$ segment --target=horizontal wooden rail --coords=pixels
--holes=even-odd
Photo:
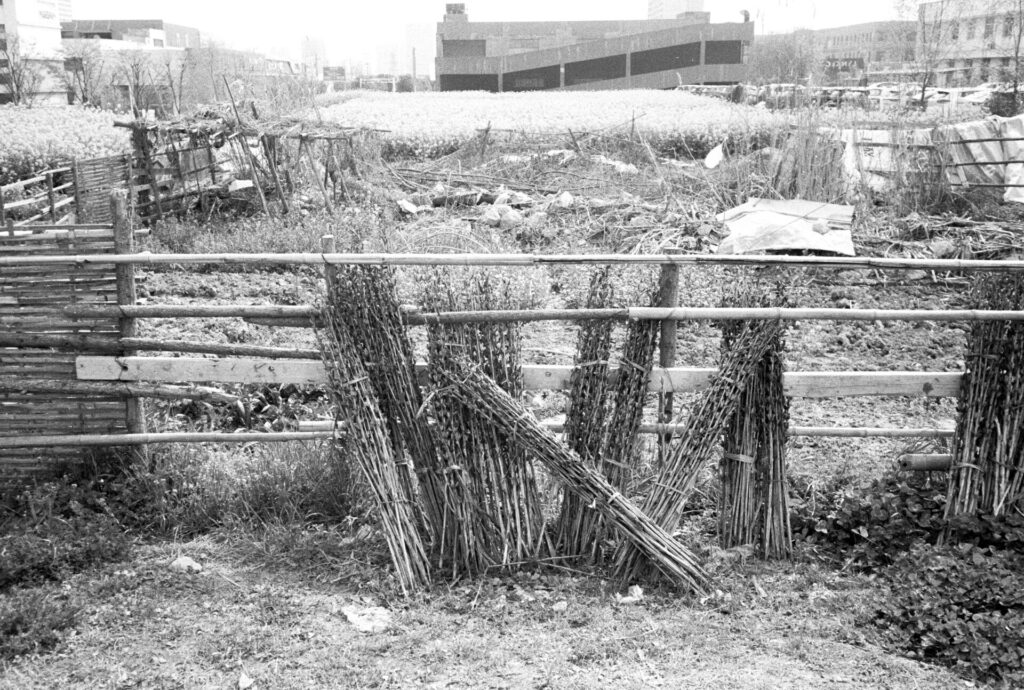
[[[312,441],[331,439],[337,435],[334,431],[314,431],[310,432],[242,432],[238,433],[222,432],[180,432],[125,434],[57,435],[47,435],[8,437],[0,437],[0,449],[58,447],[92,447],[125,446],[177,443],[234,443]]]
[[[630,307],[607,309],[560,309],[468,311],[429,313],[406,308],[402,317],[409,325],[474,323],[603,320],[647,320],[668,321],[691,320],[797,320],[943,322],[1008,321],[1024,321],[1024,311],[1000,310],[924,310],[890,309],[685,307],[668,308],[647,307]],[[309,326],[319,312],[315,306],[254,305],[151,305],[117,306],[71,305],[62,310],[67,317],[78,318],[213,318],[286,319],[289,323],[306,319]]]
[[[16,265],[101,264],[166,264],[189,265],[213,264],[266,265],[355,265],[432,266],[437,265],[480,266],[603,265],[659,264],[753,266],[787,266],[847,269],[916,270],[947,272],[958,271],[995,271],[1024,272],[1024,260],[922,259],[884,257],[842,257],[767,255],[657,254],[573,254],[557,255],[519,254],[402,254],[284,253],[154,254],[142,253],[116,256],[97,254],[88,255],[0,257],[0,266]]]
[[[787,428],[787,434],[791,437],[865,438],[952,438],[955,432],[951,429],[931,428],[850,427],[808,427],[795,426]],[[686,426],[681,424],[641,424],[638,433],[650,435],[679,434]],[[315,421],[298,421],[297,426],[298,431],[328,431],[343,428],[328,420],[317,420]],[[542,426],[554,433],[564,433],[564,423],[542,420]]]
[[[71,396],[118,396],[140,398],[154,398],[174,400],[201,400],[222,403],[232,403],[238,400],[237,396],[231,395],[219,390],[193,385],[183,386],[161,385],[129,381],[92,381],[57,379],[29,378],[18,376],[0,376],[0,396],[13,392],[37,394],[53,394]]]
[[[75,359],[78,380],[108,381],[205,382],[265,384],[326,384],[327,376],[323,364],[316,361],[231,358],[143,357],[80,356]],[[958,397],[962,374],[957,372],[894,372],[785,372],[783,380],[785,393],[791,397],[822,398],[865,396],[907,396]],[[647,388],[653,392],[693,392],[705,389],[716,370],[711,368],[654,368]],[[524,390],[568,390],[573,366],[523,365]],[[416,366],[422,375],[427,365],[421,363]]]

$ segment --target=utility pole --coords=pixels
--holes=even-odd
[[[412,91],[416,93],[417,87],[417,83],[416,85],[417,77],[416,52],[416,48],[414,46],[412,49]]]

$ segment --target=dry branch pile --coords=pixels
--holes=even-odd
[[[755,543],[764,557],[784,558],[792,553],[792,537],[789,515],[785,451],[789,409],[782,384],[784,343],[780,329],[758,365],[756,373],[743,391],[725,432],[720,470],[719,531],[722,549]],[[723,322],[722,356],[727,357],[745,328],[756,327],[756,322]],[[755,287],[751,289],[742,289],[729,299],[732,306],[771,306],[771,300]]]
[[[441,549],[442,559],[451,566],[453,575],[478,573],[537,557],[544,544],[544,526],[532,463],[522,451],[480,418],[476,411],[452,397],[438,396],[431,408],[436,418],[436,448],[443,468],[445,494]],[[435,391],[445,388],[448,370],[461,360],[471,361],[510,395],[517,397],[522,393],[521,327],[516,323],[474,323],[466,324],[435,324],[428,327],[429,379]],[[508,284],[496,285],[485,273],[459,274],[436,274],[423,295],[423,310],[438,312],[462,309],[490,310],[514,307],[516,301]]]
[[[597,511],[634,548],[671,580],[696,592],[705,591],[707,578],[693,554],[639,509],[595,470],[586,466],[580,457],[567,448],[541,426],[530,412],[499,387],[476,367],[453,361],[455,366],[447,371],[448,385],[446,392],[468,409],[473,409],[526,453],[544,463],[548,470]]]
[[[677,526],[681,512],[701,470],[711,458],[750,381],[756,377],[762,360],[773,344],[780,338],[782,327],[779,322],[764,321],[744,325],[722,362],[708,389],[704,391],[686,419],[684,429],[672,446],[651,492],[644,503],[644,512],[665,529],[673,529]],[[616,566],[619,576],[625,580],[642,577],[647,566],[643,554],[632,545],[622,545],[617,555]]]
[[[1024,495],[1024,324],[1017,322],[980,322],[972,324],[968,340],[966,367],[959,404],[957,429],[954,440],[952,472],[946,516],[983,514],[1002,515],[1019,506]],[[1024,310],[1024,279],[1018,276],[994,276],[981,279],[974,289],[974,304],[978,309]]]

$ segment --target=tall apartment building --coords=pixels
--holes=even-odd
[[[18,53],[42,78],[31,96],[36,100],[65,100],[65,92],[56,76],[54,68],[59,66],[59,57],[61,48],[60,27],[60,14],[57,0],[0,0],[0,41],[5,51],[17,41]],[[0,55],[0,103],[13,101],[10,66],[6,56]]]
[[[648,0],[648,19],[673,19],[684,13],[695,13],[704,12],[704,0]]]
[[[745,51],[753,38],[752,22],[711,24],[707,13],[684,15],[676,19],[616,21],[536,22],[470,22],[464,4],[449,4],[443,21],[437,25],[436,69],[440,90],[518,91],[556,89],[672,88],[680,84],[734,84],[746,79]]]

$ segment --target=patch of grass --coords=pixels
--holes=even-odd
[[[50,651],[60,643],[66,631],[74,627],[78,621],[80,608],[66,599],[45,589],[33,589],[16,591],[0,597],[0,660],[8,661],[23,655]]]
[[[137,462],[128,467],[118,490],[122,519],[133,528],[160,534],[192,535],[234,525],[303,524],[344,523],[358,508],[354,497],[358,494],[359,479],[351,474],[347,465],[336,458],[330,444],[283,443],[266,445],[260,444],[227,450],[193,445],[177,445],[152,451],[147,462]]]

